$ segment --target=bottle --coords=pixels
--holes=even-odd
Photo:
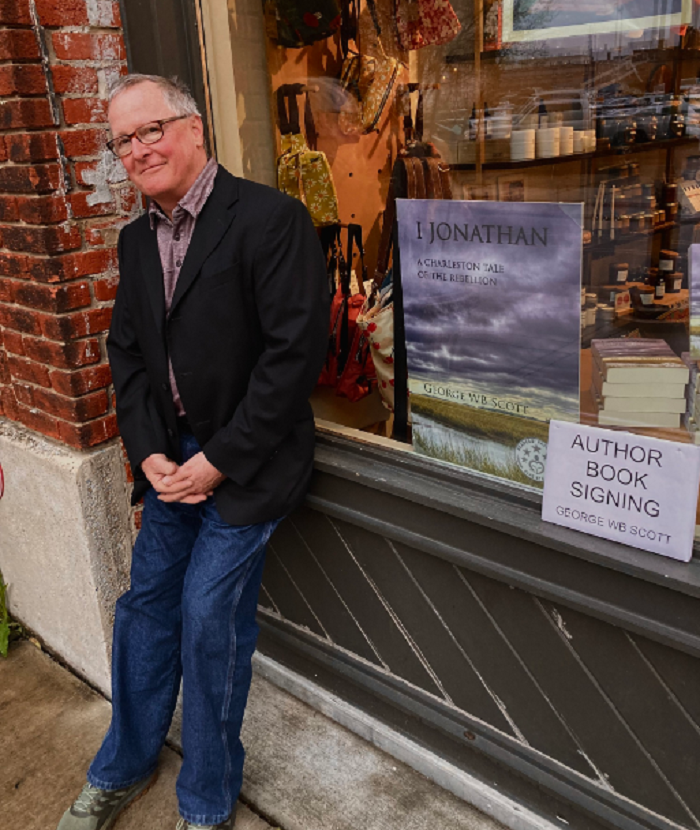
[[[470,141],[476,140],[478,131],[478,120],[475,102],[472,108],[471,116],[469,120],[469,126],[468,137]]]
[[[538,127],[546,126],[548,112],[545,104],[543,99],[540,99],[538,110]]]
[[[492,122],[490,113],[486,102],[484,102],[484,137],[488,139],[492,137]]]

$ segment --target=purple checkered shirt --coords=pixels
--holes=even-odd
[[[170,312],[171,305],[180,271],[189,247],[197,218],[213,189],[218,167],[217,161],[211,157],[187,193],[179,202],[173,211],[172,220],[168,218],[157,203],[152,200],[149,206],[149,214],[151,229],[156,229],[158,246],[164,279],[164,291],[166,314]],[[174,405],[178,416],[186,415],[178,390],[171,362],[169,357],[169,377]]]

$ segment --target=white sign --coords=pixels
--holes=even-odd
[[[550,425],[542,516],[543,520],[686,562],[691,559],[700,474],[700,446],[677,443],[620,431],[612,431],[553,420]]]

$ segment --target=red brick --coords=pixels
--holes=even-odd
[[[36,36],[32,30],[9,29],[0,30],[0,60],[36,60],[41,58]]]
[[[28,279],[29,259],[26,255],[18,254],[12,254],[0,253],[0,276],[7,277],[15,277],[24,279]]]
[[[13,134],[5,136],[5,142],[10,160],[16,163],[45,161],[58,159],[59,155],[57,141],[57,132],[43,132],[35,134]]]
[[[40,64],[13,64],[0,66],[0,96],[9,97],[15,95],[45,95],[47,91],[45,75]]]
[[[24,351],[21,334],[8,329],[3,332],[4,349],[9,353],[22,356],[24,355]]]
[[[73,371],[60,371],[55,369],[50,371],[51,386],[64,396],[78,397],[94,390],[107,388],[111,382],[111,372],[108,364],[102,364]]]
[[[48,27],[71,26],[83,26],[89,23],[85,0],[36,0],[36,7],[40,23],[44,26]]]
[[[121,187],[118,192],[119,206],[120,213],[129,216],[134,212],[137,207],[145,208],[145,200],[141,193],[133,186]]]
[[[125,57],[124,45],[122,35],[112,34],[65,33],[57,32],[53,34],[53,43],[56,56],[59,60],[93,60],[102,62],[117,61],[123,61]]]
[[[98,75],[95,69],[87,67],[78,67],[63,65],[52,66],[52,73],[54,89],[57,94],[75,93],[86,94],[98,93],[99,88]]]
[[[30,26],[32,23],[28,0],[0,0],[0,25],[15,25],[20,26],[25,25]]]
[[[99,201],[94,204],[90,204],[89,197],[94,194],[94,190],[87,192],[78,192],[71,194],[70,199],[73,215],[76,219],[98,216],[105,216],[115,213],[115,205],[112,200],[106,201]]]
[[[1,135],[0,138],[0,163],[4,163],[8,160],[9,156],[5,140]]]
[[[52,438],[61,439],[61,435],[59,427],[59,421],[55,418],[35,409],[31,409],[18,405],[17,412],[17,419],[26,426],[45,435]]]
[[[138,505],[135,509],[133,515],[134,527],[138,530],[140,530],[142,526],[142,505]]]
[[[13,301],[17,304],[47,312],[62,313],[89,306],[91,301],[89,287],[86,282],[52,285],[38,284],[31,282],[13,283]]]
[[[33,361],[12,355],[8,353],[8,364],[12,377],[16,379],[28,381],[37,385],[50,388],[49,371],[47,367]]]
[[[34,407],[34,389],[36,388],[31,385],[19,382],[15,382],[13,385],[17,402],[25,406],[30,407]]]
[[[0,349],[0,384],[9,384],[11,381],[11,375],[10,375],[6,353]]]
[[[124,224],[122,221],[115,218],[104,221],[95,222],[84,226],[85,238],[87,244],[92,247],[103,246],[115,246],[117,242],[119,233]]]
[[[26,128],[30,129],[54,126],[53,115],[48,100],[35,98],[15,99],[7,101],[0,101],[0,129],[17,129]]]
[[[0,252],[0,275],[26,280],[33,279],[42,283],[61,283],[91,275],[100,274],[117,267],[116,251],[112,249],[100,249],[102,250],[87,251],[52,257],[38,257]]]
[[[14,289],[22,283],[15,282],[6,277],[0,277],[0,302],[5,303],[10,303],[14,302]]]
[[[107,112],[108,106],[107,101],[97,98],[69,98],[63,100],[63,106],[64,118],[67,124],[72,124],[107,123]]]
[[[13,420],[18,420],[18,407],[15,396],[13,387],[9,386],[8,387],[0,388],[0,404],[4,416]]]
[[[30,224],[54,224],[65,221],[69,217],[67,199],[63,196],[52,196],[28,197],[21,196],[15,197],[19,218],[24,222]]]
[[[115,298],[119,281],[118,277],[112,277],[93,281],[93,287],[95,299],[99,302],[104,302],[113,301]]]
[[[7,166],[0,168],[0,192],[15,193],[37,193],[41,194],[55,191],[59,188],[61,177],[59,165],[34,165],[36,166],[9,167]]]
[[[85,422],[105,414],[108,409],[108,397],[104,390],[78,398],[69,398],[58,395],[53,391],[49,391],[42,389],[34,389],[33,394],[33,405],[49,414],[67,421],[76,422]]]
[[[23,342],[25,354],[31,359],[44,364],[58,368],[68,369],[75,368],[100,362],[101,356],[99,341],[94,338],[63,344],[44,340],[40,340],[30,337],[24,337]]]
[[[97,334],[108,330],[112,314],[112,308],[97,308],[59,316],[45,315],[40,318],[41,330],[44,336],[52,340],[63,342],[72,340],[92,334]]]
[[[19,211],[16,197],[0,195],[0,221],[5,222],[15,222],[19,221]]]
[[[42,254],[54,254],[80,248],[82,244],[82,237],[79,229],[76,225],[64,226],[34,227],[11,225],[0,226],[0,239],[4,247],[14,251],[21,251]]]
[[[41,335],[41,330],[39,316],[36,312],[14,306],[0,305],[0,326],[26,334]]]
[[[67,157],[72,158],[84,156],[93,156],[99,154],[105,147],[106,138],[104,130],[98,129],[77,129],[59,133],[64,145],[64,151]]]
[[[76,448],[83,449],[97,445],[115,437],[118,433],[116,416],[112,414],[79,426],[72,425],[66,422],[60,422],[60,437],[62,441]]]

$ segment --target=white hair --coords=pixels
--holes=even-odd
[[[144,83],[152,83],[159,87],[166,102],[176,115],[195,115],[201,117],[200,111],[194,98],[186,85],[176,77],[168,78],[156,75],[133,73],[120,77],[110,88],[108,94],[108,101],[109,105],[116,97],[126,90]]]

